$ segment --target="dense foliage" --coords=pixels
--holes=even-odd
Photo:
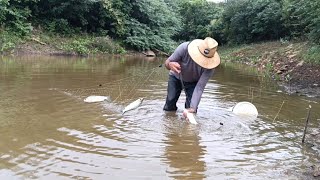
[[[224,32],[228,42],[243,43],[247,43],[256,41],[260,41],[274,39],[278,39],[284,35],[284,29],[283,22],[281,14],[281,5],[279,1],[275,0],[241,0],[237,1],[232,1],[226,5],[225,11],[222,16],[223,21],[225,26]]]
[[[124,46],[138,50],[157,49],[167,52],[171,52],[179,42],[208,36],[215,37],[221,44],[232,43],[247,43],[270,40],[287,39],[307,39],[320,46],[320,0],[230,0],[218,4],[204,0],[0,0],[0,51],[13,46],[17,39],[29,36],[34,29],[64,36],[78,36],[82,34],[117,39]]]
[[[32,27],[31,28],[31,23],[26,20],[30,17],[30,11],[28,8],[27,4],[32,2],[32,0],[26,0],[22,2],[23,1],[17,0],[1,0],[0,3],[0,23],[1,29],[5,28],[18,34],[23,36],[28,34],[30,31]]]
[[[180,4],[180,14],[182,18],[183,25],[183,29],[179,34],[181,39],[190,40],[188,39],[202,38],[207,36],[211,36],[215,37],[215,35],[211,33],[210,27],[215,24],[213,23],[218,20],[221,15],[222,11],[222,9],[218,7],[215,3],[199,0],[197,1],[185,1]]]
[[[295,38],[308,38],[312,41],[317,42],[315,43],[320,44],[320,1],[316,0],[284,0],[283,4],[284,4],[283,12],[285,23],[286,28],[289,32],[288,36]]]
[[[163,0],[131,0],[132,9],[130,12],[129,17],[126,21],[126,32],[123,38],[125,43],[140,50],[151,49],[156,49],[158,48],[165,51],[169,51],[174,48],[174,42],[171,38],[180,30],[181,22],[174,12],[171,6],[170,6]]]

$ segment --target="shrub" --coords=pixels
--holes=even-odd
[[[315,45],[309,48],[304,56],[304,58],[308,63],[315,64],[320,64],[320,45]]]
[[[92,41],[91,45],[93,48],[100,52],[106,53],[117,54],[122,54],[126,52],[119,44],[113,41],[108,37],[97,37]]]

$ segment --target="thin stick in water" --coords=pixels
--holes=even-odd
[[[253,103],[254,93],[254,88],[252,88],[251,95],[252,93],[251,103]]]
[[[311,109],[311,105],[309,105],[309,108],[306,119],[304,131],[302,141],[303,144],[305,141],[305,137],[306,133],[309,120],[310,113]]]
[[[282,108],[285,101],[283,101],[280,108],[278,112],[274,118],[273,123],[275,120],[278,116]]]

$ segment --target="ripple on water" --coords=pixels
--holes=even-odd
[[[305,167],[302,163],[313,158],[310,151],[301,145],[302,128],[308,105],[314,106],[312,118],[318,118],[319,112],[316,111],[318,102],[277,92],[259,78],[239,71],[233,71],[230,75],[226,73],[227,68],[217,69],[215,76],[211,79],[204,92],[196,118],[199,124],[195,126],[186,122],[182,115],[185,97],[183,92],[178,102],[178,111],[167,113],[162,110],[165,101],[167,81],[167,71],[154,77],[149,75],[150,66],[142,63],[137,66],[131,66],[132,61],[94,61],[97,66],[81,61],[88,68],[74,69],[74,64],[69,60],[63,62],[62,71],[55,69],[49,74],[39,72],[40,79],[37,75],[22,74],[30,79],[30,85],[21,88],[21,83],[12,80],[17,78],[2,78],[7,86],[0,86],[2,93],[1,108],[3,144],[0,154],[1,166],[8,170],[0,170],[0,179],[4,173],[4,179],[131,179],[199,179],[290,179],[295,179],[296,172]],[[52,85],[65,88],[91,85],[95,89],[83,89],[90,93],[99,93],[112,97],[113,102],[83,103],[84,93],[75,91],[59,92],[58,88],[47,89]],[[240,101],[248,101],[256,105],[260,114],[256,119],[236,115],[231,112],[230,108]],[[140,107],[121,115],[124,106],[140,97],[146,98]],[[96,85],[109,79],[115,83],[102,84],[98,91]],[[118,67],[130,63],[124,68]],[[313,120],[310,125],[316,126]],[[31,68],[26,72],[33,72]],[[131,77],[139,75],[136,79]],[[279,117],[275,117],[279,111]]]

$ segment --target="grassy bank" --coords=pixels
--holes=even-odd
[[[264,42],[253,44],[249,44],[234,46],[223,46],[218,49],[223,61],[246,63],[251,66],[256,66],[258,70],[266,72],[277,81],[301,88],[309,88],[320,87],[320,47],[307,42],[272,41],[270,42]],[[83,55],[124,54],[130,52],[122,46],[120,42],[113,40],[107,36],[101,37],[97,37],[93,35],[84,34],[80,34],[69,36],[64,36],[51,33],[45,33],[34,30],[31,36],[22,36],[6,31],[0,31],[0,48],[2,54],[12,54],[16,55],[31,54],[54,55]]]
[[[221,47],[220,52],[222,59],[226,61],[244,63],[252,66],[256,66],[258,70],[265,71],[274,79],[286,86],[290,86],[290,89],[296,92],[303,91],[317,91],[316,94],[320,94],[320,47],[309,43],[310,42],[299,42],[277,41],[270,42],[267,42],[229,47]]]
[[[275,62],[279,58],[287,58],[295,60],[297,59],[302,60],[307,63],[313,65],[320,65],[320,46],[312,44],[308,42],[304,42],[300,41],[299,42],[279,41],[272,41],[270,42],[265,42],[253,44],[249,44],[233,46],[224,46],[219,49],[221,54],[226,60],[234,62],[240,62],[249,64],[253,65],[257,65],[263,63],[271,63]],[[267,62],[264,61],[267,60]]]
[[[21,36],[17,34],[6,31],[0,31],[0,53],[8,55],[11,54],[33,54],[56,55],[82,55],[109,54],[125,54],[126,52],[125,48],[123,48],[119,42],[112,40],[109,36],[98,37],[93,35],[83,34],[79,34],[70,36],[66,36],[50,33],[36,32],[35,30],[30,36]]]
[[[16,47],[16,45],[21,43],[23,39],[21,36],[11,32],[6,31],[2,29],[0,29],[0,53],[4,53],[9,52]]]

